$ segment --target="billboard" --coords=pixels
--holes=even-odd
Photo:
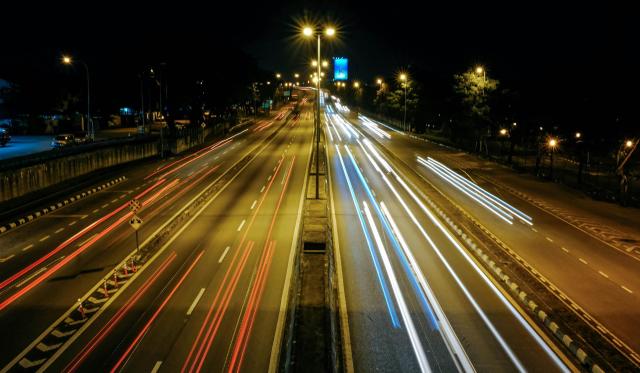
[[[334,57],[334,80],[337,81],[343,81],[348,80],[348,59],[346,58],[338,57]]]

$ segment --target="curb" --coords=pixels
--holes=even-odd
[[[58,202],[40,210],[19,219],[6,225],[0,227],[0,234],[4,233],[19,226],[23,225],[51,212],[98,192],[110,187],[127,179],[123,176],[86,191],[75,195],[60,202]]]

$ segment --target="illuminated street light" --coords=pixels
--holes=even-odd
[[[279,79],[281,78],[281,74],[280,73],[276,73],[276,78]]]
[[[625,143],[625,147],[630,148],[633,146],[633,141],[631,140],[627,140]]]
[[[324,71],[323,73],[322,71],[320,74],[321,77],[324,77],[325,75]]]
[[[404,109],[403,120],[402,124],[403,130],[406,130],[406,125],[407,105],[407,95],[408,77],[406,73],[400,73],[398,77],[401,82],[403,82],[404,94]]]
[[[357,82],[354,82],[353,86],[355,87],[353,88],[357,88],[356,89],[360,87],[360,83],[356,81]]]
[[[581,133],[580,132],[576,132],[575,134],[575,138],[578,139],[582,138],[581,137]]]
[[[91,122],[90,107],[90,75],[88,65],[83,61],[77,61],[84,66],[86,74],[87,86],[87,124],[88,128],[89,136],[92,140],[95,139],[95,135],[92,120]],[[62,63],[66,65],[72,65],[74,60],[69,56],[62,56]],[[83,130],[84,132],[84,127]]]
[[[317,67],[318,63],[317,60],[313,60],[311,65],[313,66],[311,67]]]
[[[325,35],[329,36],[330,37],[334,36],[336,32],[335,28],[331,27],[329,27],[325,29]]]
[[[553,149],[557,146],[558,142],[555,138],[551,138],[548,140],[548,144],[549,148]]]
[[[295,78],[299,78],[299,74],[297,73],[295,73],[294,76]]]
[[[382,79],[378,78],[376,81],[376,82],[378,85],[382,85],[383,83]]]
[[[485,69],[481,66],[477,66],[475,70],[475,71],[478,75],[483,74],[484,70]]]
[[[267,81],[266,84],[269,85],[272,83],[269,81]]]
[[[501,129],[500,129],[499,133],[501,134],[499,135],[505,136],[507,133],[507,129],[503,128]]]
[[[328,61],[324,60],[323,62],[322,60],[322,67],[327,68],[328,66]]]
[[[313,29],[311,27],[307,26],[303,28],[303,34],[308,37],[313,35]]]
[[[518,126],[517,125],[517,123],[515,122],[511,125],[514,127]]]
[[[401,73],[399,76],[399,79],[404,82],[407,80],[407,75],[405,73]]]

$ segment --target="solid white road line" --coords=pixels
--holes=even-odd
[[[201,288],[199,292],[192,303],[188,310],[186,314],[187,316],[191,315],[197,304],[203,295],[205,290],[205,288]]]
[[[221,256],[218,261],[218,263],[222,263],[222,262],[227,254],[230,248],[230,246],[227,246],[223,252]]]
[[[237,229],[238,233],[241,230],[244,225],[246,221],[246,219],[242,221]]]
[[[266,188],[264,187],[266,186],[263,186],[260,191],[261,194],[264,190]]]

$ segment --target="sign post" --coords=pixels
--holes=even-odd
[[[136,245],[136,251],[139,251],[139,245],[138,230],[144,221],[138,216],[136,214],[139,210],[141,206],[140,201],[136,199],[132,199],[129,204],[129,208],[133,213],[133,215],[129,221],[129,223],[135,231]]]

